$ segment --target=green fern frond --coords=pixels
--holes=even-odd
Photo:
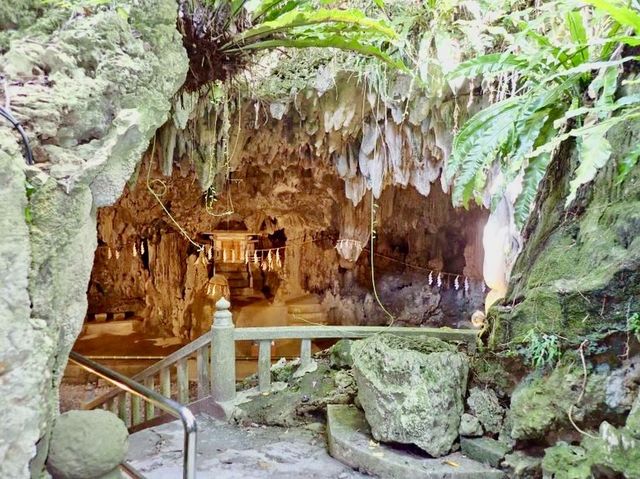
[[[273,20],[262,22],[238,35],[227,45],[222,49],[226,51],[240,46],[244,47],[251,43],[272,35],[292,30],[296,28],[328,23],[341,23],[347,25],[357,25],[367,30],[369,34],[376,33],[392,41],[398,37],[395,31],[383,22],[369,18],[357,10],[318,9],[316,10],[293,10],[284,13]]]
[[[586,3],[592,5],[596,8],[605,12],[612,17],[615,21],[621,25],[633,28],[636,34],[640,36],[640,12],[628,7],[621,0],[582,0]]]
[[[509,138],[513,127],[521,112],[521,98],[512,98],[495,104],[472,117],[464,126],[456,138],[446,172],[447,179],[454,178],[453,195],[453,205],[467,204],[473,195],[473,191],[470,186],[471,182],[476,185],[478,172],[488,169],[495,159],[497,152]]]
[[[621,160],[618,165],[617,171],[617,175],[616,180],[617,184],[621,184],[626,178],[632,170],[638,163],[640,159],[640,144],[638,144],[626,155]]]
[[[272,49],[280,47],[293,48],[333,48],[360,53],[363,55],[378,58],[396,69],[405,72],[409,72],[409,69],[401,62],[394,59],[377,47],[372,45],[361,42],[354,38],[349,38],[344,35],[333,35],[322,38],[318,37],[308,37],[273,39],[256,42],[237,48],[243,50],[248,49],[259,50]],[[231,48],[230,52],[235,51]]]
[[[463,62],[455,69],[447,75],[447,79],[454,79],[460,77],[474,78],[481,76],[487,78],[507,72],[519,71],[528,67],[528,58],[509,53],[494,53],[485,55]]]

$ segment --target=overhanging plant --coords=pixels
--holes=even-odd
[[[405,68],[402,64],[392,58],[386,51],[397,39],[397,33],[383,20],[368,17],[358,9],[327,8],[324,2],[320,3],[307,0],[181,0],[179,14],[179,27],[183,35],[183,42],[190,59],[190,74],[184,87],[191,92],[215,80],[225,80],[246,65],[252,53],[261,50],[280,48],[335,48],[377,58],[398,68]]]
[[[504,187],[520,175],[523,190],[515,204],[516,223],[521,226],[527,217],[539,184],[549,164],[552,152],[564,140],[574,136],[578,145],[579,163],[570,184],[570,193],[566,199],[567,207],[571,204],[579,187],[593,179],[598,169],[606,164],[611,154],[611,147],[606,138],[607,131],[614,125],[640,116],[640,95],[620,96],[619,88],[626,67],[637,62],[637,47],[640,43],[640,12],[621,1],[586,0],[586,5],[571,1],[548,2],[545,10],[518,12],[511,17],[512,33],[505,36],[506,45],[502,51],[480,56],[462,63],[448,77],[490,80],[496,92],[494,102],[470,118],[455,136],[452,152],[445,173],[453,185],[453,202],[458,205],[465,205],[473,199],[480,203],[487,187],[491,167],[498,164]],[[640,149],[621,162],[619,182],[638,161]]]

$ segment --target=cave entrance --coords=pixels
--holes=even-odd
[[[331,163],[318,161],[314,169],[307,168],[295,158],[283,156],[268,164],[252,161],[237,165],[232,179],[214,194],[202,189],[195,169],[174,167],[168,175],[161,171],[159,160],[146,157],[136,178],[127,187],[116,204],[98,210],[98,244],[87,297],[89,308],[84,330],[75,346],[77,351],[131,375],[197,338],[210,329],[215,303],[206,297],[228,290],[236,327],[344,325],[380,325],[389,322],[373,296],[370,242],[372,198],[368,192],[358,204],[345,196],[345,184]],[[394,314],[396,326],[468,326],[465,322],[481,304],[482,229],[488,213],[476,207],[466,210],[451,207],[451,197],[435,183],[426,197],[412,187],[387,186],[376,200],[374,263],[377,293],[385,307]],[[237,344],[238,376],[253,372],[258,351],[256,344]],[[271,349],[274,358],[298,356],[300,347],[294,342],[277,342]],[[348,258],[341,256],[340,245],[346,241],[358,246]],[[313,348],[328,346],[319,342]]]

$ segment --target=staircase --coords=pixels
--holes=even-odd
[[[319,302],[319,298],[315,295],[311,294],[292,299],[286,302],[287,308],[287,325],[292,326],[310,326],[327,325],[329,321],[326,310],[323,305]]]
[[[434,328],[355,326],[314,326],[308,322],[323,324],[327,317],[317,297],[309,295],[290,300],[286,306],[288,321],[300,321],[306,326],[235,327],[229,310],[230,304],[224,299],[218,301],[213,325],[210,331],[131,378],[118,374],[73,352],[69,358],[103,378],[111,378],[115,388],[83,405],[83,409],[105,408],[117,414],[133,432],[166,424],[172,418],[158,409],[181,415],[188,439],[182,459],[183,478],[195,479],[195,449],[196,429],[193,413],[228,419],[240,397],[236,395],[236,343],[241,341],[258,343],[258,391],[261,397],[271,393],[272,342],[287,340],[299,341],[300,370],[305,371],[312,363],[312,342],[317,340],[358,339],[382,332],[407,336],[424,335],[465,343],[470,354],[475,351],[477,331]],[[423,479],[471,479],[503,479],[499,472],[468,461],[459,454],[452,456],[448,467],[441,467],[442,458],[426,461],[422,458],[409,458],[403,453],[391,455],[394,463],[378,462],[378,451],[374,451],[374,461],[360,462],[371,441],[366,435],[364,419],[350,414],[336,416],[329,408],[330,451],[335,459],[389,479],[412,477]],[[286,472],[280,469],[281,460],[267,461],[270,457],[282,455],[282,450],[268,449],[258,463],[252,463],[251,470],[264,470],[265,474],[250,477],[270,479],[306,477],[363,477],[326,456],[325,448],[319,448],[324,458],[318,465],[320,471],[329,471],[330,466],[334,468],[329,475],[319,475],[313,470],[306,471],[300,467],[310,464],[308,441],[305,437],[304,450],[294,453],[295,458],[304,458],[303,464],[288,464]],[[241,464],[245,457],[231,457],[235,450],[198,465],[205,471],[227,471],[227,464]],[[213,421],[205,432],[206,440],[197,447],[204,447],[217,437],[226,445],[232,435],[223,423]],[[180,463],[172,458],[167,469],[163,468],[149,478],[180,477]],[[290,446],[281,429],[273,430],[275,440],[281,440],[278,448],[288,451]],[[147,474],[154,467],[146,461],[137,462],[135,453],[130,459]],[[416,459],[411,463],[426,470],[426,474],[414,475],[405,463],[410,459]],[[254,431],[239,431],[238,442],[243,443]],[[232,474],[218,477],[247,477],[242,470],[238,475]],[[171,436],[180,423],[170,423]],[[159,444],[156,434],[150,434],[154,444]],[[172,444],[170,456],[174,458],[176,446]],[[200,454],[200,461],[205,461],[209,453]],[[246,454],[256,457],[251,447]],[[218,451],[224,447],[216,445],[214,450]],[[357,428],[344,427],[357,423]],[[150,437],[148,433],[139,437]]]
[[[250,271],[246,264],[242,263],[221,263],[216,265],[216,272],[225,276],[229,285],[232,302],[235,302],[256,299],[256,296],[261,297],[259,290],[260,285],[254,284]]]

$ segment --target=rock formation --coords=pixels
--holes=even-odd
[[[117,416],[110,412],[102,410],[72,411],[61,414],[57,419],[51,435],[51,445],[47,461],[47,468],[55,479],[104,479],[110,474],[114,477],[118,477],[114,474],[126,457],[128,445],[128,432],[126,426]]]
[[[377,335],[354,343],[351,349],[354,363],[354,374],[358,388],[358,399],[363,408],[375,440],[417,445],[435,458],[447,454],[458,437],[461,417],[464,411],[463,399],[467,385],[468,363],[465,355],[456,351],[454,347],[434,338],[416,339],[403,338],[390,335]]]
[[[0,58],[0,66],[5,76],[3,103],[8,105],[16,118],[25,124],[37,164],[25,170],[24,159],[8,123],[0,123],[0,157],[5,185],[2,189],[2,230],[11,232],[0,237],[0,292],[5,299],[0,307],[1,371],[0,391],[3,431],[0,441],[0,476],[21,478],[40,475],[48,447],[48,438],[57,410],[57,389],[70,349],[81,328],[87,306],[85,294],[96,246],[96,209],[114,202],[136,167],[157,128],[164,123],[171,108],[171,98],[183,82],[188,62],[175,27],[176,5],[173,0],[147,0],[132,6],[127,20],[112,9],[88,10],[75,15],[50,7],[34,7],[29,3],[16,13],[22,26],[24,18],[35,16],[39,21],[25,21],[25,28],[11,32],[11,21],[6,25],[10,42]]]

